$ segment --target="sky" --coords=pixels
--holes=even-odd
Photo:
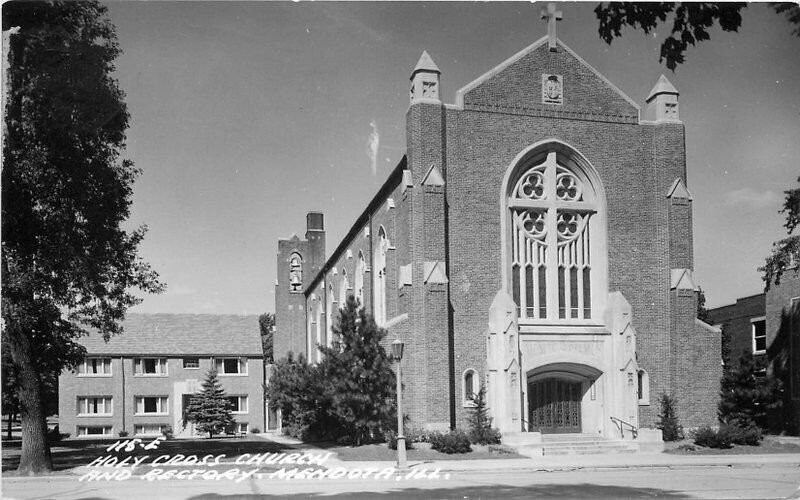
[[[539,18],[543,3],[359,2],[108,2],[123,53],[116,62],[115,76],[126,95],[131,121],[125,155],[143,172],[136,183],[130,228],[145,224],[150,228],[139,252],[168,286],[166,293],[149,296],[131,312],[256,314],[274,311],[277,241],[295,233],[303,237],[307,211],[324,212],[328,252],[334,249],[404,153],[409,76],[424,49],[442,70],[442,101],[453,104],[456,91],[546,34],[546,23]],[[780,210],[785,190],[796,186],[800,171],[800,37],[791,34],[792,25],[764,4],[749,4],[737,34],[711,29],[711,40],[689,48],[686,61],[673,73],[657,60],[666,27],[648,35],[629,29],[609,46],[599,39],[593,3],[559,3],[558,38],[641,106],[661,73],[680,91],[680,114],[686,128],[688,186],[694,198],[695,280],[706,293],[708,307],[723,305],[763,290],[758,268],[776,240],[786,235]]]

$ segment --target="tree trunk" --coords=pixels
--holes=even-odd
[[[50,449],[47,440],[46,423],[41,400],[41,390],[38,371],[33,362],[31,345],[28,336],[17,328],[10,326],[8,338],[11,350],[12,359],[18,371],[19,390],[19,408],[21,420],[22,441],[21,454],[18,473],[31,475],[52,470],[52,462]]]

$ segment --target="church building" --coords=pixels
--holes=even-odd
[[[485,385],[494,425],[504,432],[580,433],[612,438],[630,430],[656,427],[661,394],[674,395],[682,426],[715,425],[721,367],[719,331],[696,319],[698,290],[693,280],[692,197],[687,185],[685,130],[679,114],[679,91],[662,75],[641,107],[555,37],[555,16],[550,16],[550,33],[460,89],[453,104],[443,102],[439,68],[425,51],[411,72],[405,154],[342,240],[327,255],[323,213],[308,213],[306,236],[279,241],[277,264],[275,358],[302,353],[311,363],[321,359],[316,345],[332,343],[332,326],[347,297],[353,294],[387,332],[386,344],[398,338],[406,344],[403,362],[404,406],[412,426],[430,429],[466,428],[474,393]]]

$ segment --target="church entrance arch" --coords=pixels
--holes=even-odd
[[[602,373],[589,366],[570,363],[556,363],[532,370],[528,373],[527,382],[528,430],[547,434],[566,433],[582,433],[584,413],[583,409],[584,399],[590,396],[593,383]]]

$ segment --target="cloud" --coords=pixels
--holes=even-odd
[[[729,192],[724,195],[725,204],[731,206],[744,206],[748,208],[755,209],[773,208],[778,209],[783,199],[781,195],[771,190],[761,192],[749,187],[746,187]]]
[[[372,130],[369,137],[368,142],[368,149],[367,153],[370,159],[371,163],[371,167],[373,176],[375,176],[377,172],[377,156],[379,148],[380,138],[378,129],[376,124],[373,119],[370,123]]]

